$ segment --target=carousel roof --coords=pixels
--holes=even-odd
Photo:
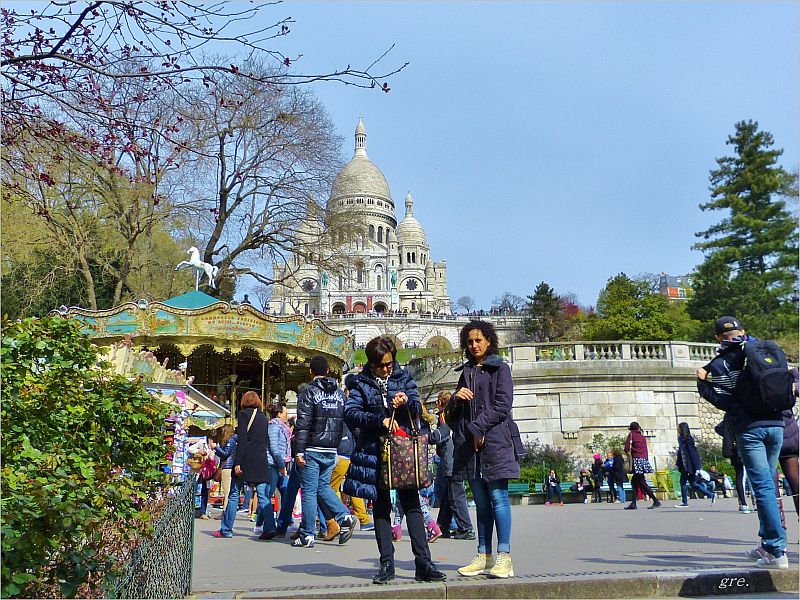
[[[174,345],[182,355],[187,357],[200,346],[213,347],[215,351],[238,353],[244,348],[254,349],[261,360],[268,360],[273,354],[281,353],[292,359],[305,360],[317,354],[333,359],[331,364],[337,370],[345,370],[353,364],[354,338],[350,331],[333,329],[318,319],[309,319],[300,315],[282,317],[267,315],[249,304],[241,305],[225,302],[198,291],[193,291],[162,302],[150,302],[143,300],[128,302],[107,310],[90,310],[79,307],[62,308],[51,313],[81,321],[81,331],[89,336],[97,345],[109,347],[123,340],[135,347],[152,349],[166,345]]]
[[[200,291],[191,291],[169,299],[162,302],[166,305],[174,308],[187,309],[197,309],[209,306],[220,300]]]

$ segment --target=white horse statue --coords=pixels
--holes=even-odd
[[[201,276],[201,273],[205,273],[211,287],[216,289],[215,278],[219,269],[218,267],[205,262],[201,261],[199,251],[196,247],[192,247],[186,252],[190,255],[190,260],[186,261],[181,261],[175,268],[176,271],[184,267],[191,267],[195,270],[196,278],[196,284],[195,289],[198,290]]]

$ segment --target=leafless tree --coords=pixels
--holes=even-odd
[[[471,312],[475,305],[475,300],[470,296],[461,296],[456,302],[457,305],[462,308],[468,313]]]
[[[220,278],[246,276],[267,285],[290,278],[302,265],[311,264],[330,272],[344,267],[347,261],[341,245],[333,243],[333,230],[340,228],[347,215],[327,215],[322,203],[341,164],[341,142],[324,108],[308,90],[294,86],[264,86],[260,82],[223,73],[215,75],[186,95],[180,109],[190,133],[185,142],[187,152],[182,169],[193,174],[175,192],[194,201],[196,223],[206,241],[202,251],[204,260],[220,267]],[[264,68],[247,63],[248,70],[254,74]],[[281,266],[276,277],[272,270],[273,262]]]
[[[2,76],[3,146],[7,146],[24,134],[74,145],[104,162],[114,151],[103,136],[93,135],[98,115],[103,120],[106,108],[119,109],[126,104],[153,98],[172,90],[177,92],[192,81],[207,81],[214,73],[225,73],[264,85],[300,85],[321,80],[337,81],[348,85],[389,91],[386,79],[406,66],[400,65],[380,73],[375,72],[391,48],[365,67],[348,66],[318,74],[297,72],[293,65],[300,57],[288,57],[273,47],[277,39],[290,33],[291,18],[269,17],[279,2],[231,3],[174,2],[163,0],[105,0],[86,3],[66,0],[23,11],[11,4],[0,9],[4,35],[0,72]],[[136,129],[146,129],[168,140],[180,130],[181,122],[177,115],[157,123],[134,111],[118,127],[133,124]],[[212,41],[218,53],[233,57],[243,54],[277,66],[274,70],[251,72],[236,58],[207,62],[202,53]],[[141,90],[135,99],[109,94],[110,81],[139,80]],[[231,33],[243,27],[244,33]]]

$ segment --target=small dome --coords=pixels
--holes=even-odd
[[[406,212],[404,219],[398,225],[396,229],[396,233],[399,243],[403,245],[417,245],[427,247],[427,241],[423,227],[416,219],[413,214],[413,198],[410,192],[406,196],[405,202]]]

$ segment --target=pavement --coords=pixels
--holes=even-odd
[[[713,506],[706,500],[691,500],[690,508],[674,508],[675,501],[663,501],[661,509],[645,510],[649,503],[639,503],[639,511],[624,511],[621,504],[575,504],[562,506],[512,506],[512,557],[516,577],[506,580],[461,577],[456,569],[470,562],[477,550],[475,541],[441,539],[430,545],[435,564],[449,576],[445,584],[414,583],[414,562],[405,528],[402,541],[395,543],[397,579],[384,587],[370,584],[378,565],[374,532],[357,530],[346,545],[318,541],[312,549],[290,547],[288,538],[261,542],[252,532],[253,523],[239,515],[231,539],[215,539],[212,532],[220,526],[217,520],[196,520],[191,598],[631,598],[658,597],[664,598],[743,594],[753,597],[778,597],[798,590],[798,520],[789,502],[787,515],[790,571],[757,570],[743,552],[757,545],[757,513],[739,514],[736,499],[718,499]]]

